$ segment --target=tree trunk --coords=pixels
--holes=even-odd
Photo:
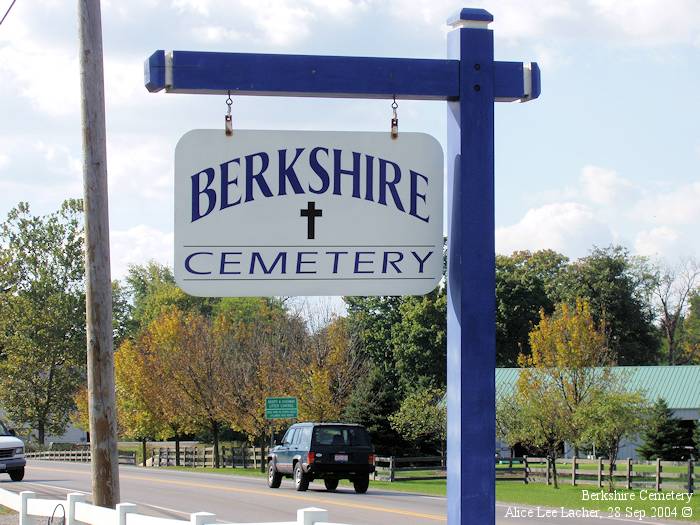
[[[615,469],[615,461],[611,456],[609,463],[609,478],[608,482],[609,492],[612,492],[614,489],[614,480],[613,476]]]
[[[180,440],[179,433],[175,433],[175,458],[176,466],[180,466]]]
[[[618,453],[617,447],[610,447],[611,449],[609,463],[609,491],[613,493],[614,487],[614,480],[613,476],[615,469],[616,462]]]
[[[552,453],[551,458],[552,477],[554,488],[558,490],[558,480],[556,466],[556,455]]]
[[[265,438],[264,433],[260,438],[260,446],[261,450],[260,457],[261,458],[260,465],[260,469],[261,473],[266,471],[265,457],[266,459],[265,452]]]
[[[219,447],[219,423],[216,421],[211,421],[211,428],[213,436],[214,446],[214,468],[220,468]]]
[[[142,440],[142,467],[146,467],[147,446],[147,441],[145,437]]]
[[[43,419],[38,422],[38,440],[41,445],[45,445],[45,422]]]

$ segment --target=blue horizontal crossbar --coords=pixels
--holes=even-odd
[[[456,100],[459,96],[459,62],[454,60],[351,57],[174,51],[170,55],[159,49],[145,61],[145,86],[151,92],[165,90],[170,93],[202,93],[225,94],[228,90],[237,95],[311,96],[317,97],[390,98],[395,95],[401,99]],[[495,62],[496,100],[514,100],[528,98],[523,78],[523,64],[514,62]]]

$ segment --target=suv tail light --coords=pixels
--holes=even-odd
[[[372,465],[374,464],[375,456],[374,454],[369,454],[368,457],[368,463]]]
[[[314,462],[315,460],[316,455],[315,452],[309,452],[307,456],[307,464],[310,464]]]

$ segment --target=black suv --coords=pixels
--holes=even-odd
[[[334,491],[341,479],[351,480],[357,493],[366,493],[369,483],[369,474],[375,471],[373,447],[367,429],[359,425],[338,423],[299,423],[291,426],[285,434],[282,443],[271,449],[267,457],[268,463],[268,485],[272,488],[279,488],[283,477],[293,477],[297,491],[305,491],[312,480],[323,479],[327,490]]]

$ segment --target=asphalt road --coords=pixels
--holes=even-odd
[[[312,484],[306,494],[294,491],[291,480],[284,480],[281,488],[276,490],[268,489],[265,479],[121,466],[120,477],[122,501],[139,504],[139,512],[156,516],[184,519],[191,513],[199,511],[213,512],[223,522],[284,521],[294,520],[298,508],[314,506],[329,510],[329,521],[354,525],[384,525],[394,523],[402,525],[422,525],[446,522],[446,498],[370,489],[366,495],[356,495],[352,489],[342,488],[335,493],[327,493],[322,484]],[[20,483],[9,482],[9,476],[0,476],[0,488],[14,491],[31,490],[42,496],[63,498],[67,492],[90,492],[90,470],[88,464],[40,461],[30,461],[24,481]],[[581,525],[593,523],[604,525],[640,524],[639,520],[626,519],[579,517],[545,516],[545,511],[516,505],[497,504],[497,524],[502,525],[532,525],[543,523],[554,525]],[[645,521],[650,524],[659,522]]]

